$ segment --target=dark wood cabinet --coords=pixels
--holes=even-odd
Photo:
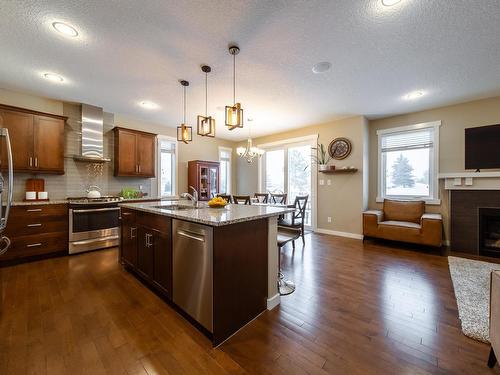
[[[137,267],[137,228],[135,216],[135,211],[123,209],[121,211],[121,238],[120,255],[123,262],[133,267]]]
[[[5,235],[11,239],[11,245],[7,252],[0,257],[0,265],[6,265],[16,262],[24,261],[33,258],[55,254],[68,254],[68,208],[66,204],[55,204],[53,205],[31,205],[15,206],[11,209]]]
[[[117,127],[114,127],[114,157],[115,161],[114,166],[114,176],[136,176],[150,178],[155,178],[155,144],[156,136],[155,134]]]
[[[64,128],[66,117],[40,113],[19,108],[0,105],[0,125],[9,130],[9,132],[14,163],[14,170],[18,172],[47,173],[64,174]],[[2,167],[5,168],[7,158],[6,151],[2,149]]]
[[[199,201],[208,201],[219,193],[219,186],[220,162],[195,160],[188,162],[188,186],[192,186],[199,192]]]
[[[171,219],[167,217],[138,212],[132,210],[122,209],[122,223],[121,234],[120,255],[122,263],[128,266],[152,286],[158,290],[167,297],[171,299],[172,291],[172,260]]]

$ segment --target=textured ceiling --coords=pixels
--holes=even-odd
[[[214,70],[209,77],[209,112],[216,115],[218,137],[240,140],[248,135],[248,127],[230,132],[223,127],[223,106],[232,102],[232,60],[227,51],[228,43],[235,42],[242,48],[237,60],[237,98],[242,104],[246,117],[252,117],[252,135],[257,136],[360,114],[373,118],[408,112],[500,94],[500,4],[498,0],[404,0],[392,7],[382,7],[380,0],[270,1],[142,1],[131,0],[101,1],[91,0],[37,1],[2,0],[0,7],[0,86],[59,99],[103,106],[106,111],[126,114],[147,121],[176,126],[182,118],[180,78],[192,81],[188,91],[188,121],[195,126],[196,115],[204,112],[204,77],[200,69],[200,64],[210,64]],[[56,34],[50,26],[53,21],[65,21],[75,26],[81,34],[77,39],[69,39]],[[332,71],[318,75],[312,74],[311,67],[319,61],[331,61]],[[42,72],[55,72],[67,78],[65,84],[55,84],[41,78]],[[404,100],[403,95],[415,90],[423,90],[428,94],[415,101]],[[149,111],[137,105],[142,99],[159,103],[160,109]]]

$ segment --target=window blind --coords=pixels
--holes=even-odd
[[[381,151],[385,152],[407,150],[426,148],[433,148],[434,129],[430,128],[425,129],[383,135],[381,141]]]

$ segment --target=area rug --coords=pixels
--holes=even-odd
[[[490,277],[491,271],[500,269],[500,264],[491,263],[449,256],[448,261],[458,307],[459,317],[461,321],[462,330],[465,335],[479,341],[489,343],[489,309],[490,287]]]

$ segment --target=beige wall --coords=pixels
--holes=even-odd
[[[408,114],[370,121],[369,127],[370,137],[369,207],[376,208],[382,206],[375,202],[377,191],[378,178],[377,130],[439,120],[443,123],[440,128],[439,163],[439,173],[464,172],[464,129],[466,128],[500,123],[500,97],[492,98]],[[439,212],[444,216],[445,224],[445,236],[449,240],[449,227],[448,208],[449,204],[448,193],[444,189],[441,180],[440,189],[441,206],[427,206],[428,212]]]
[[[142,186],[144,191],[153,196],[157,196],[157,179],[130,178],[113,176],[113,162],[104,164],[102,177],[94,178],[88,170],[89,164],[76,162],[69,156],[65,161],[65,175],[60,176],[48,175],[40,175],[46,182],[46,187],[52,199],[64,199],[69,196],[82,196],[89,184],[96,184],[101,187],[104,194],[116,194],[124,187],[138,188]],[[0,103],[55,114],[68,116],[68,121],[65,128],[65,155],[72,155],[79,152],[80,142],[79,131],[80,127],[79,120],[81,115],[79,105],[7,90],[0,88]],[[234,142],[215,138],[204,138],[193,134],[193,142],[187,145],[179,143],[178,192],[187,192],[187,161],[196,159],[209,160],[218,160],[218,146],[230,147],[235,151]],[[117,126],[150,132],[163,135],[175,137],[177,132],[175,128],[139,120],[118,114],[104,112],[104,152],[105,156],[113,159],[113,136],[112,127]],[[14,200],[22,199],[26,179],[31,177],[31,174],[15,173]],[[236,176],[236,165],[233,161],[232,185],[234,190]]]
[[[258,145],[315,134],[319,134],[319,142],[327,146],[335,137],[347,137],[353,142],[353,150],[350,156],[344,160],[329,163],[339,167],[352,165],[359,169],[358,173],[341,175],[330,175],[318,173],[317,198],[318,205],[317,214],[317,225],[318,229],[361,235],[362,231],[361,213],[365,208],[364,204],[367,200],[367,184],[363,184],[363,175],[368,172],[368,161],[363,152],[368,150],[368,122],[364,117],[360,116],[325,124],[306,127],[291,131],[253,139],[254,144]],[[238,158],[237,190],[239,194],[252,194],[258,191],[258,163],[248,164],[245,160]],[[327,222],[328,216],[332,217],[332,223]],[[324,185],[319,185],[320,179],[324,180]],[[331,180],[331,185],[327,185],[327,180]],[[244,146],[244,142],[239,144]]]

